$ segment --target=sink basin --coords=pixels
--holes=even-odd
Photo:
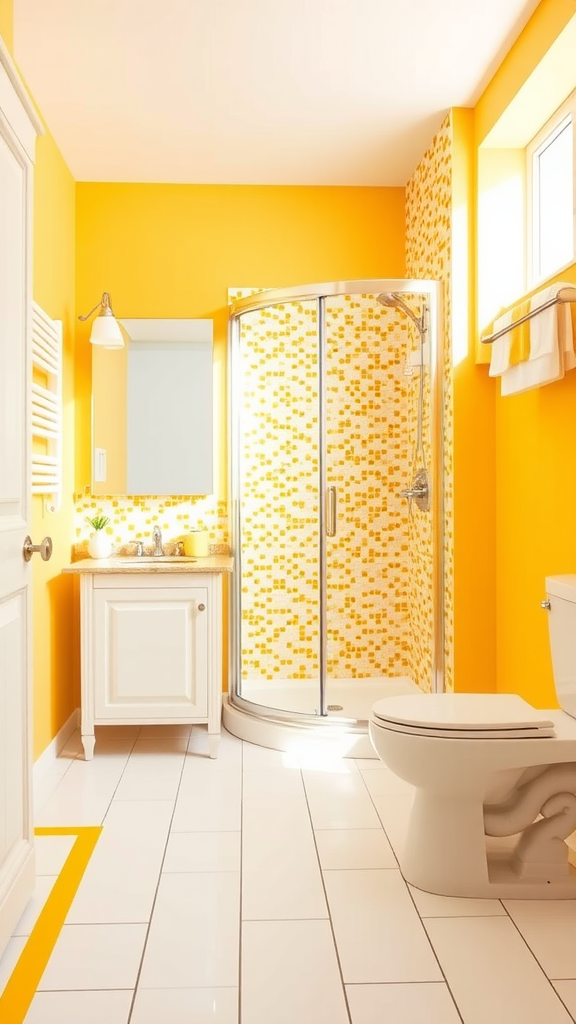
[[[133,564],[135,565],[146,564],[183,563],[193,563],[197,561],[196,558],[185,556],[147,556],[117,556],[116,560],[124,564]]]

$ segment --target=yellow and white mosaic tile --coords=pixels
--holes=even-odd
[[[92,531],[87,520],[100,515],[106,515],[110,521],[104,531],[111,537],[114,553],[127,553],[136,542],[142,541],[145,549],[153,547],[152,532],[155,525],[160,526],[168,552],[182,535],[193,529],[205,529],[208,533],[208,539],[214,553],[228,551],[228,520],[226,503],[218,500],[215,496],[95,496],[88,494],[76,495],[74,558],[86,557],[88,540]]]
[[[452,190],[452,122],[449,114],[407,184],[406,191],[406,268],[408,277],[439,280],[443,285],[444,341],[443,475],[444,483],[444,628],[445,632],[444,655],[445,686],[453,690],[453,462],[452,453],[453,407],[451,365],[451,313],[450,306],[451,284]],[[429,654],[433,629],[433,607],[430,587],[432,558],[432,539],[421,532],[421,522],[414,519],[415,536],[411,540],[414,556],[410,609],[413,617],[411,647],[415,657],[414,678],[422,687],[430,677]]]
[[[410,665],[409,578],[409,520],[407,507],[399,492],[409,484],[412,440],[410,436],[409,383],[403,372],[411,342],[409,326],[370,296],[333,297],[326,302],[327,351],[325,411],[328,443],[327,482],[338,490],[338,536],[327,539],[328,674],[332,679],[406,675]],[[316,307],[313,301],[287,303],[241,316],[242,381],[241,472],[242,487],[242,659],[244,681],[311,679],[318,674],[319,618],[318,529],[319,432]]]

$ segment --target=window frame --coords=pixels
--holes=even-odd
[[[558,108],[526,146],[526,225],[527,229],[526,266],[526,277],[529,288],[533,288],[576,261],[576,90],[574,90]],[[540,151],[562,131],[565,123],[570,120],[572,124],[572,254],[571,258],[543,274],[537,268],[536,247],[539,243],[539,219],[536,214],[537,196],[535,188],[534,161]]]

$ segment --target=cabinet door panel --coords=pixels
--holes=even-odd
[[[124,717],[157,718],[163,714],[172,717],[207,717],[208,630],[207,589],[199,587],[174,592],[157,589],[150,591],[124,589],[98,591],[94,594],[95,644],[95,676],[104,682],[95,689],[95,720],[116,719]]]

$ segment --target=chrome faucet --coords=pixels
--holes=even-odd
[[[164,551],[162,543],[162,536],[161,531],[159,526],[155,525],[152,534],[154,542],[153,556],[164,556]]]

